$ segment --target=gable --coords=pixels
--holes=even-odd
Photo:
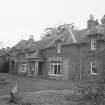
[[[61,34],[59,35],[55,35],[48,39],[45,39],[37,41],[32,41],[30,44],[27,40],[23,40],[18,43],[15,47],[17,48],[15,49],[23,50],[28,49],[30,51],[38,50],[39,49],[43,49],[51,47],[54,47],[56,43],[56,41],[60,39],[61,41],[61,45],[75,44],[84,43],[88,41],[88,36],[93,35],[98,33],[99,34],[103,34],[102,39],[105,39],[105,33],[102,33],[100,32],[102,31],[105,32],[105,26],[101,26],[97,25],[89,29],[88,28],[80,30],[76,30],[69,28],[70,29],[66,28],[65,27],[65,31]],[[100,29],[101,31],[99,31]]]
[[[41,52],[39,51],[41,50],[37,50],[32,53],[29,53],[27,59],[30,60],[34,59],[35,60],[44,60],[45,59]]]
[[[54,39],[49,43],[48,44],[46,47],[46,48],[50,47],[55,46],[57,40],[61,39],[61,44],[63,45],[67,44],[76,43],[76,41],[77,43],[76,38],[75,39],[75,41],[74,41],[72,36],[74,36],[75,37],[75,36],[72,31],[71,33],[67,30],[62,34],[57,36],[56,35],[55,39]],[[72,35],[71,34],[72,33]]]

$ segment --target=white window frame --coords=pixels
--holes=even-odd
[[[92,37],[91,40],[91,50],[96,50],[96,38]]]
[[[93,65],[93,61],[89,62],[91,63],[91,70],[90,74],[95,75],[97,75],[97,73],[93,72],[93,67],[97,68],[96,67],[96,65]]]
[[[50,62],[50,70],[49,75],[54,76],[61,76],[61,68],[62,64],[61,61],[57,61],[53,60],[51,61]],[[55,74],[54,75],[55,64],[57,67],[57,73]],[[58,74],[58,66],[60,66],[60,74]],[[53,63],[51,62],[53,61]],[[56,62],[58,63],[55,63]],[[60,62],[60,63],[59,64],[59,62]]]
[[[57,46],[57,52],[60,53],[61,53],[61,43],[58,43]]]

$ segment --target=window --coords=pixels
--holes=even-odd
[[[91,38],[91,50],[96,50],[96,39],[95,38]]]
[[[58,55],[60,52],[61,54],[61,41],[62,43],[61,39],[57,39],[56,42],[56,47]]]
[[[92,60],[94,61],[91,61],[91,72],[89,73],[96,75],[97,75],[97,64],[96,60]]]
[[[50,71],[49,75],[52,75],[57,76],[61,75],[61,61],[50,61]]]
[[[27,63],[26,62],[22,62],[22,72],[26,72]]]
[[[58,43],[58,45],[57,52],[60,53],[61,53],[61,43]]]

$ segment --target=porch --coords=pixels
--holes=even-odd
[[[42,67],[45,60],[41,52],[39,51],[41,50],[37,50],[37,51],[30,53],[27,58],[27,76],[36,77],[40,77],[38,76],[42,75]]]
[[[38,76],[42,75],[42,69],[43,61],[31,60],[27,62],[27,76],[32,77],[40,77]]]

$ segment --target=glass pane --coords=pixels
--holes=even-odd
[[[58,66],[58,74],[60,74],[60,70],[61,66],[59,64]]]
[[[55,65],[54,70],[54,74],[57,74],[57,65]]]
[[[51,63],[54,63],[54,61],[51,61]]]
[[[92,68],[92,73],[97,73],[97,69],[93,67]]]

